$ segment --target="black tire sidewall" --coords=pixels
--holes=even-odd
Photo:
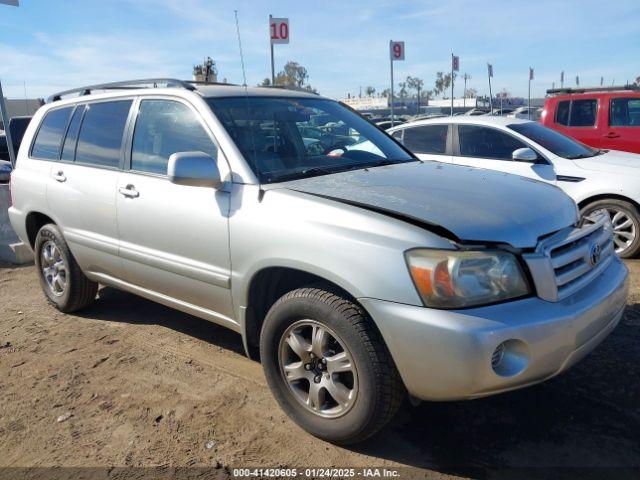
[[[34,258],[39,280],[42,288],[49,301],[53,303],[59,310],[64,310],[69,303],[73,285],[73,276],[71,273],[72,266],[68,247],[59,230],[53,224],[49,224],[42,227],[37,235],[34,247]],[[60,253],[65,263],[67,270],[65,291],[62,295],[58,296],[51,291],[44,277],[41,264],[42,248],[47,241],[54,242]]]
[[[625,212],[634,223],[636,228],[636,237],[630,247],[623,254],[619,255],[622,258],[635,258],[640,252],[640,214],[634,205],[626,201],[614,199],[605,199],[596,201],[585,206],[581,211],[581,216],[585,216],[594,211],[610,207],[622,210]]]
[[[315,436],[338,443],[348,443],[349,439],[355,437],[371,423],[376,412],[375,402],[378,397],[375,382],[375,373],[371,366],[371,352],[367,350],[358,332],[342,313],[323,302],[310,298],[289,298],[285,302],[278,304],[269,312],[265,321],[261,337],[261,357],[267,381],[276,399],[283,409],[293,420]],[[304,319],[314,320],[328,327],[336,333],[349,350],[354,361],[358,379],[358,391],[355,403],[345,415],[335,418],[320,417],[307,410],[292,394],[281,371],[279,360],[279,349],[280,341],[287,328],[297,321]]]

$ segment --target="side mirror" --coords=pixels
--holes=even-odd
[[[209,187],[217,189],[222,185],[221,175],[214,158],[209,155],[199,151],[193,152],[180,152],[172,154],[169,158],[167,173],[170,181],[175,184],[182,185],[202,187]]]
[[[538,160],[538,156],[535,151],[530,148],[520,148],[512,152],[512,159],[516,161],[534,163]]]

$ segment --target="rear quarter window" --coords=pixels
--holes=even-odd
[[[60,153],[62,138],[73,107],[68,107],[49,111],[45,116],[37,132],[30,156],[35,158],[49,160],[58,160]]]
[[[573,127],[585,127],[594,126],[596,123],[598,103],[598,99],[582,99],[578,100],[563,100],[558,102],[555,117],[555,123],[566,126]]]

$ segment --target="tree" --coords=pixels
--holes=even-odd
[[[264,78],[262,82],[258,86],[266,87],[271,86],[271,80],[268,78]]]
[[[420,93],[423,87],[424,82],[421,78],[415,77],[407,76],[406,80],[406,84],[409,89],[415,90],[416,94],[417,102],[417,107],[418,113],[420,108]]]
[[[390,90],[388,87],[380,92],[380,96],[385,98],[389,98],[390,96]]]
[[[451,73],[443,74],[443,72],[437,72],[436,77],[434,88],[434,94],[437,95],[444,93],[451,85],[451,81],[452,77]],[[454,82],[457,75],[454,71],[453,76]]]
[[[408,95],[407,86],[406,82],[399,82],[399,85],[400,89],[398,93],[398,94],[401,99],[405,99]]]
[[[376,89],[372,86],[367,86],[365,89],[365,95],[370,97],[374,95],[376,91]]]

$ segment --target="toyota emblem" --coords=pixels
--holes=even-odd
[[[599,262],[601,255],[601,246],[600,244],[596,242],[591,247],[589,253],[589,260],[591,265],[594,266]]]

